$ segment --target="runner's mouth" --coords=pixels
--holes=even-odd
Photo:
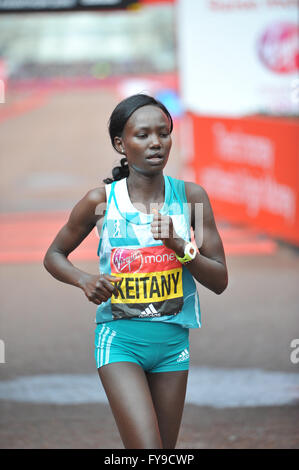
[[[160,154],[154,154],[149,156],[145,159],[151,163],[155,164],[156,163],[160,163],[164,160],[164,156],[163,156]]]

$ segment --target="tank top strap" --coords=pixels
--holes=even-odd
[[[185,186],[185,181],[181,180],[168,176],[167,177],[169,184],[169,190],[172,194],[171,202],[168,213],[170,215],[182,215],[186,224],[189,240],[191,235],[190,226],[190,220],[189,207],[186,195]]]
[[[168,178],[171,188],[175,196],[175,199],[182,205],[183,203],[187,203],[187,200],[185,190],[185,181],[181,180],[168,176],[167,178]]]
[[[101,232],[99,235],[99,242],[97,251],[97,255],[99,256],[102,242],[102,237],[105,227],[107,224],[107,216],[109,208],[114,192],[114,190],[115,182],[114,182],[110,184],[105,184],[106,202],[106,206],[104,218],[101,230]]]

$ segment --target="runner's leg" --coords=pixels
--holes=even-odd
[[[182,371],[173,371],[165,372],[147,373],[147,378],[158,420],[159,428],[163,444],[163,448],[170,449],[174,449],[176,444],[181,422],[184,405],[188,375],[188,370],[184,370]]]
[[[143,370],[138,364],[131,362],[115,362],[99,368],[98,372],[107,396],[118,428],[125,448],[150,448],[162,449],[162,444],[157,419],[147,379]]]

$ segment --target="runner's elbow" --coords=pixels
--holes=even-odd
[[[227,287],[228,285],[228,277],[227,272],[217,287],[214,291],[217,295],[219,295],[223,293]]]
[[[43,264],[45,268],[49,273],[50,271],[50,258],[51,254],[50,254],[49,250],[48,250],[45,255],[43,259]]]
[[[51,247],[49,247],[45,255],[43,260],[43,264],[46,270],[51,274],[52,274],[52,270],[54,265],[55,259],[56,257],[55,256],[57,253],[61,254],[63,253],[60,253],[56,250]]]

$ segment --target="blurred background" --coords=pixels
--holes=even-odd
[[[174,118],[173,149],[165,173],[203,186],[208,192],[227,257],[230,285],[220,297],[198,284],[202,314],[202,329],[190,331],[191,361],[188,389],[178,448],[299,448],[299,317],[298,312],[299,246],[298,188],[299,184],[299,95],[298,0],[134,0],[0,0],[0,113],[1,187],[0,210],[1,237],[0,252],[1,297],[0,324],[0,448],[123,448],[96,370],[93,353],[95,308],[78,289],[58,282],[47,273],[42,263],[45,252],[58,231],[66,222],[72,208],[90,189],[98,186],[119,160],[110,143],[107,128],[108,119],[115,105],[123,98],[137,92],[151,93],[166,105]],[[71,262],[87,272],[98,273],[97,235],[94,230],[70,256]]]

